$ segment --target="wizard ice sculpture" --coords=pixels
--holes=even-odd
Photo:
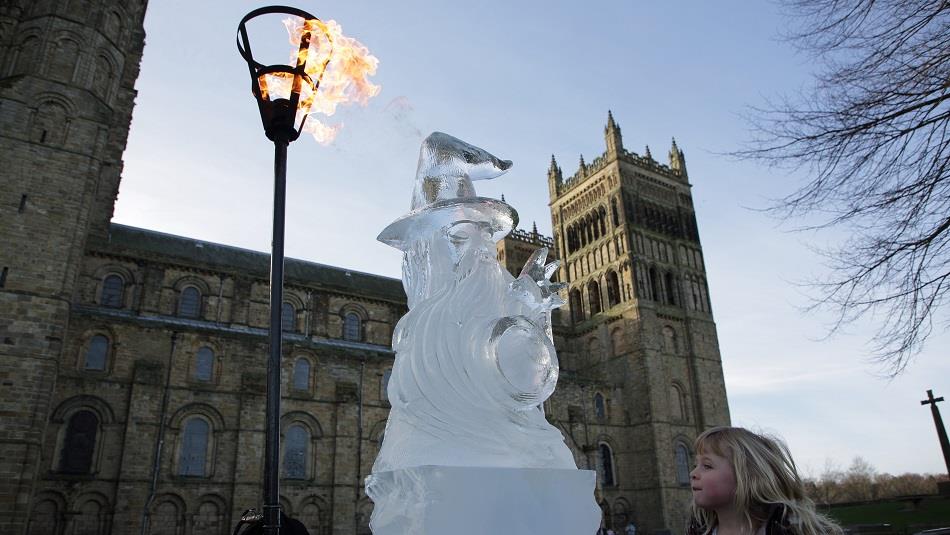
[[[541,404],[552,394],[558,377],[558,365],[551,332],[551,310],[563,304],[557,292],[561,285],[549,281],[558,263],[545,264],[547,249],[538,249],[515,279],[495,259],[495,244],[517,224],[517,212],[504,202],[476,196],[473,181],[501,176],[512,164],[447,134],[436,132],[426,138],[421,148],[410,212],[385,228],[377,239],[403,251],[403,282],[410,310],[397,324],[392,343],[397,356],[387,390],[391,409],[380,451],[365,489],[375,504],[371,522],[374,535],[494,535],[536,533],[581,535],[592,534],[599,524],[599,509],[593,500],[594,472],[578,470],[559,430],[546,421]]]

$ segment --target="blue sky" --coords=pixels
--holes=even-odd
[[[831,339],[823,339],[828,317],[800,312],[807,295],[796,283],[821,272],[821,265],[807,246],[831,243],[835,235],[798,233],[755,210],[794,187],[802,178],[721,156],[750,139],[740,113],[768,97],[808,88],[811,62],[777,37],[788,24],[771,2],[503,2],[335,1],[289,3],[341,24],[346,34],[364,43],[381,60],[375,80],[383,89],[366,107],[343,108],[328,122],[345,124],[334,145],[323,147],[304,137],[290,146],[286,249],[288,256],[394,277],[399,276],[400,253],[374,241],[380,229],[407,211],[419,141],[432,130],[445,131],[515,162],[512,171],[497,180],[477,183],[479,194],[505,198],[520,212],[523,228],[536,221],[540,232],[550,235],[546,170],[553,153],[567,176],[574,173],[581,153],[589,161],[604,151],[603,129],[609,108],[622,128],[625,148],[642,154],[648,144],[654,157],[664,162],[672,136],[685,153],[697,211],[734,424],[767,430],[785,437],[804,472],[816,475],[829,463],[845,467],[859,454],[883,472],[940,472],[944,468],[929,410],[918,405],[928,388],[950,396],[950,365],[938,349],[950,347],[950,335],[938,334],[905,374],[888,382],[867,358],[869,325],[856,325]],[[262,132],[245,65],[235,49],[234,34],[241,16],[262,4],[245,1],[151,1],[146,20],[146,45],[115,222],[268,252],[273,149]]]

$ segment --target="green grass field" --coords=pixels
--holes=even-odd
[[[921,498],[916,504],[907,500],[894,500],[855,505],[834,506],[824,511],[844,526],[879,524],[890,524],[894,533],[912,533],[921,529],[950,526],[950,501],[947,497],[934,496]]]

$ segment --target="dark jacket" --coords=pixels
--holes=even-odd
[[[770,504],[765,521],[765,535],[798,535],[792,527],[786,514],[786,507],[782,504]],[[704,535],[708,528],[691,519],[686,529],[686,535]]]

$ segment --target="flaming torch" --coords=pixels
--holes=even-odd
[[[258,105],[265,134],[275,145],[272,245],[270,283],[269,352],[267,361],[266,394],[263,530],[266,535],[279,535],[281,520],[279,496],[279,463],[280,373],[284,246],[284,235],[287,147],[305,131],[314,135],[318,142],[328,144],[343,125],[329,126],[309,117],[313,111],[332,116],[338,104],[354,101],[364,104],[381,89],[365,78],[375,73],[378,62],[363,45],[343,35],[340,25],[333,21],[324,22],[300,9],[283,6],[268,6],[251,11],[241,20],[238,27],[237,48],[249,67],[252,92]],[[248,22],[265,15],[282,15],[293,48],[288,64],[266,65],[254,59],[247,29]],[[323,90],[322,98],[317,98],[318,90]]]

